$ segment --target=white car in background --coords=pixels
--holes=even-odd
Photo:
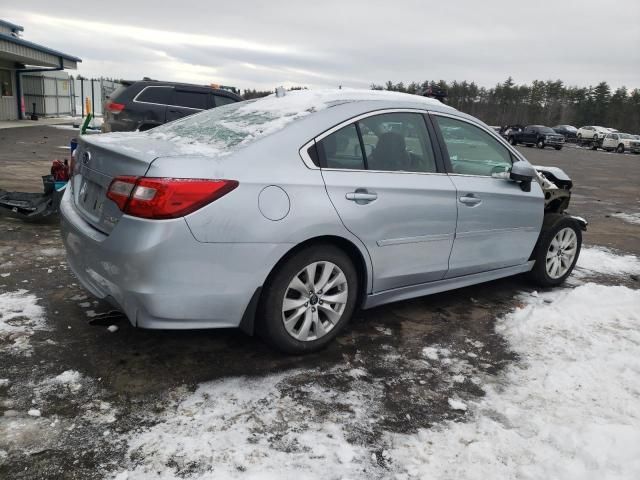
[[[577,130],[577,137],[578,141],[585,140],[592,140],[596,141],[603,138],[610,133],[610,130],[604,127],[598,126],[584,126]]]
[[[625,133],[608,133],[602,141],[602,148],[607,151],[612,151],[614,150],[619,153],[624,153],[625,151],[629,151],[633,153],[640,153],[640,140],[637,136]]]

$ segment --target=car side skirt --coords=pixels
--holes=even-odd
[[[497,269],[465,276],[451,278],[427,283],[409,286],[368,295],[363,304],[362,308],[367,309],[384,304],[437,293],[463,287],[494,280],[530,271],[533,267],[535,261],[530,261],[520,265]]]

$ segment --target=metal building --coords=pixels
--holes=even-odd
[[[58,71],[66,69],[76,69],[81,59],[28,41],[22,38],[23,27],[0,19],[0,120],[15,120],[24,117],[26,109],[23,94],[22,76],[26,73],[49,71]],[[43,101],[46,101],[45,94],[43,90]]]

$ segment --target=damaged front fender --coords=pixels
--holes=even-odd
[[[563,213],[569,206],[571,195],[571,190],[573,183],[569,176],[561,169],[557,167],[534,166],[538,177],[538,181],[541,186],[545,196],[545,213]]]

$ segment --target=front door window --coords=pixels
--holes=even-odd
[[[436,121],[441,131],[447,149],[452,172],[458,174],[488,176],[507,171],[512,167],[511,153],[496,139],[478,127],[466,122],[447,117],[435,116]]]

